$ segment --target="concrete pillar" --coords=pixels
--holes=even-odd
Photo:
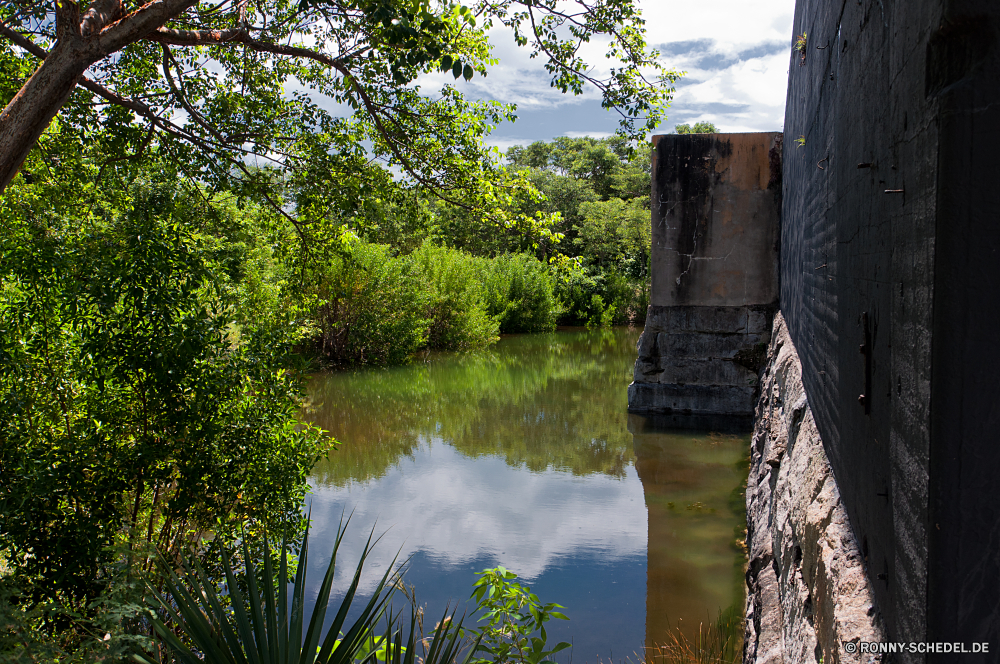
[[[644,333],[640,338],[633,382],[628,389],[629,411],[664,414],[672,426],[713,427],[719,416],[751,426],[759,370],[765,359],[772,319],[778,303],[778,254],[780,237],[781,181],[781,133],[662,135],[653,137],[651,217],[652,229],[652,292]]]

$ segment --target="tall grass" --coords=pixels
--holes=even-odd
[[[664,642],[647,649],[644,654],[645,664],[741,664],[744,632],[744,617],[740,606],[734,605],[720,613],[716,620],[699,624],[697,632],[691,635],[678,628],[670,632]]]

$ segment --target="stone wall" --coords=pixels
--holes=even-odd
[[[847,655],[843,642],[881,642],[883,634],[872,591],[865,572],[865,560],[852,530],[802,383],[802,366],[780,313],[775,320],[758,402],[751,451],[751,465],[747,489],[748,527],[747,612],[744,660],[747,664],[776,664],[788,662],[879,662],[870,655]]]

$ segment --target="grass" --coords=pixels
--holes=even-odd
[[[740,606],[734,605],[720,613],[716,621],[700,624],[696,635],[690,637],[679,629],[672,630],[665,641],[645,650],[644,664],[741,664],[742,658],[744,627],[744,617]]]

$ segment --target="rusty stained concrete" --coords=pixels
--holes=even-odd
[[[778,302],[778,254],[780,233],[782,133],[752,133],[736,134],[661,135],[653,137],[651,225],[653,245],[651,255],[652,291],[645,329],[639,343],[633,383],[629,388],[629,410],[639,413],[669,415],[671,426],[703,427],[705,417],[734,416],[742,427],[750,427],[757,387],[757,377],[770,336],[770,323]]]
[[[781,133],[752,133],[654,136],[652,206],[651,306],[740,306],[777,303],[778,295],[778,258],[781,181]]]

